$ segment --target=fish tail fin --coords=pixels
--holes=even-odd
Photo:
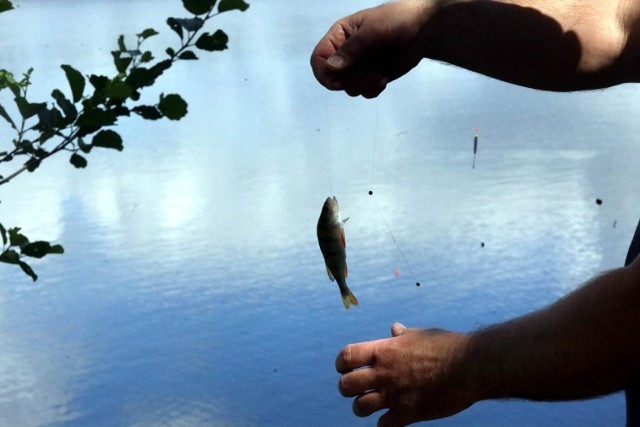
[[[353,293],[346,287],[340,289],[343,302],[346,309],[349,310],[351,305],[354,304],[352,305],[358,306],[358,301]]]

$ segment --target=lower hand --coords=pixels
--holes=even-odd
[[[468,335],[433,329],[409,329],[397,323],[392,326],[392,338],[347,345],[336,358],[336,370],[342,374],[339,381],[339,391],[346,397],[354,397],[353,410],[356,415],[364,417],[382,409],[389,410],[379,418],[378,427],[404,426],[415,422],[450,416],[465,409],[480,399],[468,384],[469,378],[462,368],[467,364],[462,362],[465,352],[465,345],[468,339]]]

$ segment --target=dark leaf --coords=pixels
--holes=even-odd
[[[77,153],[73,153],[70,158],[70,162],[74,167],[79,168],[85,168],[87,165],[87,160],[83,157]]]
[[[162,113],[154,106],[149,106],[144,105],[138,106],[131,110],[136,113],[145,119],[150,120],[157,120],[163,117]]]
[[[163,74],[166,70],[170,68],[172,64],[171,60],[166,60],[159,62],[149,69],[154,76],[156,78]]]
[[[195,32],[202,28],[204,21],[198,17],[188,19],[184,18],[176,18],[175,21],[179,24],[186,30],[190,32]]]
[[[21,84],[15,80],[13,74],[4,69],[0,69],[0,90],[8,87],[11,89],[15,96],[19,96]]]
[[[167,19],[167,23],[170,28],[175,32],[176,32],[182,40],[183,37],[183,31],[182,26],[178,23],[176,19],[171,17]]]
[[[9,236],[9,240],[10,246],[22,246],[28,243],[29,242],[27,237],[20,233],[21,228],[17,227],[13,227],[15,228],[11,228],[8,230]]]
[[[166,51],[167,55],[172,58],[175,57],[176,54],[174,49],[170,47],[166,49]]]
[[[9,10],[13,9],[13,7],[12,3],[8,0],[0,0],[0,13],[5,12]]]
[[[16,97],[15,100],[19,111],[23,118],[27,119],[37,114],[42,110],[46,108],[46,103],[29,103],[25,98],[21,97]]]
[[[51,246],[49,242],[43,241],[37,241],[28,244],[21,248],[21,253],[23,255],[35,258],[41,258],[48,254]]]
[[[109,84],[110,80],[109,78],[105,76],[92,75],[89,77],[89,81],[96,91],[100,91],[104,89]]]
[[[64,114],[66,119],[70,122],[72,122],[76,119],[77,115],[77,110],[74,104],[69,101],[59,89],[54,89],[51,95],[56,101],[56,102]]]
[[[142,33],[137,34],[137,36],[143,39],[143,40],[156,35],[159,34],[156,30],[152,28],[148,28],[141,32]]]
[[[2,105],[0,105],[0,116],[1,116],[13,127],[11,128],[17,129],[14,122],[13,121],[6,111]]]
[[[127,51],[126,44],[125,46],[124,39],[124,35],[120,35],[118,39],[118,45],[120,52],[123,52]]]
[[[249,8],[249,4],[248,4],[243,0],[221,0],[218,6],[218,11],[221,13],[232,10],[236,10],[245,11]]]
[[[104,90],[104,95],[106,98],[110,98],[125,99],[129,97],[133,91],[132,87],[128,84],[120,80],[114,79],[109,84]]]
[[[0,69],[0,90],[8,87],[16,97],[20,96],[21,92],[21,88],[28,86],[28,80],[24,80],[19,82],[15,80],[13,74],[3,69]]]
[[[80,150],[84,153],[88,154],[91,150],[92,149],[92,145],[91,144],[87,144],[85,143],[83,138],[79,136],[78,141],[78,146]]]
[[[39,166],[41,162],[41,160],[36,158],[31,158],[25,163],[28,172],[34,172]]]
[[[151,51],[145,51],[142,55],[140,59],[140,62],[145,63],[152,61],[154,58]]]
[[[123,150],[123,142],[119,134],[111,130],[103,130],[94,136],[91,144],[95,147],[100,147],[114,149],[121,151]]]
[[[14,250],[6,250],[0,254],[0,262],[12,264],[17,264],[20,262],[19,259],[20,257],[18,253]]]
[[[129,108],[126,107],[120,104],[120,105],[113,103],[114,106],[109,110],[114,113],[117,116],[130,116],[130,112]],[[116,101],[120,103],[123,101],[119,100],[121,101]]]
[[[19,264],[23,271],[32,278],[33,281],[35,281],[39,278],[38,277],[30,266],[26,263],[22,261],[19,261]]]
[[[37,113],[39,120],[39,122],[37,126],[39,130],[44,131],[54,128],[59,127],[63,119],[62,115],[58,109],[54,108],[50,109],[46,108]]]
[[[206,13],[210,11],[214,6],[217,0],[183,0],[183,4],[186,10],[195,15],[201,15]]]
[[[116,116],[112,112],[103,110],[99,108],[90,108],[92,109],[87,109],[77,118],[76,125],[83,127],[98,127],[111,125],[115,124],[116,120]]]
[[[84,91],[85,85],[85,79],[80,72],[68,65],[61,65],[61,66],[65,72],[66,76],[71,88],[73,101],[75,103],[79,101],[82,97]]]
[[[58,244],[56,245],[52,245],[49,250],[48,253],[51,254],[64,254],[64,247]]]
[[[23,140],[16,144],[16,148],[18,148],[23,152],[21,152],[17,154],[32,153],[34,152],[33,146],[33,142],[29,140]]]
[[[162,114],[171,120],[179,120],[187,114],[187,104],[180,96],[176,94],[172,94],[165,96],[161,94],[159,103],[158,108]]]
[[[124,81],[132,87],[136,89],[148,86],[150,86],[155,82],[155,78],[149,68],[139,67],[132,70],[126,80]]]
[[[0,235],[2,239],[3,243],[3,246],[5,246],[7,242],[7,234],[6,230],[2,224],[0,224]]]
[[[196,60],[199,58],[191,51],[184,51],[179,55],[179,59],[184,60]]]
[[[37,148],[35,151],[35,156],[40,159],[43,159],[47,157],[50,153],[44,149],[42,148]]]
[[[133,59],[131,56],[122,57],[122,51],[111,51],[112,55],[114,59],[114,64],[116,68],[119,73],[125,73],[127,69],[131,63]]]
[[[171,60],[166,60],[159,62],[150,68],[138,67],[130,71],[129,75],[124,81],[131,86],[134,90],[153,85],[157,77],[158,77],[166,70],[171,67]]]
[[[228,37],[222,30],[218,30],[213,34],[205,33],[200,36],[196,43],[196,47],[203,50],[210,51],[219,51],[227,49]]]

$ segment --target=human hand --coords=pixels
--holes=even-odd
[[[401,0],[361,11],[337,21],[315,47],[311,57],[311,65],[315,76],[322,85],[332,90],[344,90],[351,96],[361,95],[367,98],[377,97],[386,87],[387,83],[403,75],[417,65],[424,56],[421,31],[430,11],[429,1]]]
[[[354,397],[353,410],[357,416],[366,417],[379,410],[387,408],[387,412],[380,417],[377,427],[391,427],[404,426],[415,422],[450,416],[467,408],[480,399],[480,395],[471,384],[470,378],[465,370],[468,364],[463,362],[468,335],[433,329],[409,329],[396,322],[392,327],[392,338],[347,345],[336,358],[336,370],[342,374],[339,381],[339,391],[346,397]]]

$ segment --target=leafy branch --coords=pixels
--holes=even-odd
[[[94,148],[124,150],[124,144],[120,134],[109,128],[117,125],[119,117],[135,115],[147,120],[179,120],[187,114],[189,104],[178,94],[160,94],[157,102],[153,104],[140,103],[141,91],[155,84],[157,79],[177,62],[198,60],[195,50],[210,52],[227,50],[228,38],[225,32],[219,29],[212,33],[204,31],[206,24],[217,15],[234,10],[244,11],[250,6],[243,0],[182,0],[183,6],[193,16],[186,18],[169,17],[166,22],[169,28],[179,37],[180,46],[166,48],[159,60],[151,50],[146,50],[145,41],[159,34],[154,28],[148,28],[137,34],[134,46],[128,48],[124,35],[118,36],[116,49],[111,52],[116,72],[113,76],[84,74],[68,64],[61,65],[69,85],[70,98],[60,89],[53,89],[50,101],[33,102],[27,98],[33,70],[29,69],[19,80],[9,71],[0,68],[0,92],[7,88],[12,95],[19,118],[15,119],[0,101],[0,115],[16,133],[9,148],[0,150],[0,164],[15,165],[6,176],[0,175],[0,186],[7,184],[25,171],[34,172],[45,159],[62,152],[70,154],[69,161],[75,168],[85,168],[88,164],[87,156]],[[19,265],[35,282],[37,276],[23,260],[24,256],[40,258],[48,254],[60,254],[64,252],[62,246],[42,241],[31,243],[18,226],[6,229],[0,224],[3,245],[0,262]],[[0,13],[14,8],[10,0],[0,0]]]

